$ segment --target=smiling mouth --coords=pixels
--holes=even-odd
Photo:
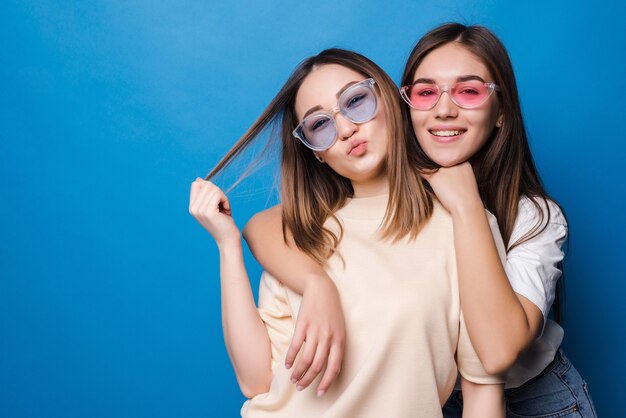
[[[440,137],[451,137],[460,135],[466,132],[466,130],[429,130],[430,133],[435,136]]]

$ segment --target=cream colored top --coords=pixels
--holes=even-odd
[[[341,373],[325,395],[317,398],[315,390],[320,377],[304,391],[298,392],[290,380],[291,371],[285,369],[284,360],[293,332],[301,298],[268,274],[263,274],[259,291],[259,311],[267,326],[272,346],[272,367],[274,375],[270,390],[247,401],[241,409],[242,417],[328,417],[395,417],[441,417],[441,405],[448,399],[457,378],[457,368],[469,380],[479,383],[501,383],[503,379],[486,375],[462,324],[451,216],[436,202],[433,215],[415,240],[405,238],[395,243],[380,238],[378,229],[384,216],[388,197],[382,196],[352,199],[336,213],[345,230],[336,254],[329,259],[326,268],[338,288],[345,317],[347,340]],[[337,227],[330,219],[326,225]]]

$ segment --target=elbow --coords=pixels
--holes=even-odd
[[[265,393],[269,391],[269,385],[268,387],[258,386],[248,386],[240,385],[240,389],[242,393],[246,398],[251,399],[260,394]]]
[[[500,375],[506,373],[516,362],[519,354],[511,351],[503,350],[496,353],[491,353],[483,358],[481,360],[484,370],[490,375]]]
[[[529,327],[525,332],[513,332],[496,341],[492,341],[488,349],[489,351],[482,354],[478,353],[480,359],[486,372],[493,375],[497,375],[507,372],[517,361],[519,357],[526,349],[536,337],[537,333],[535,327]]]
[[[246,380],[241,379],[237,376],[239,386],[242,393],[246,398],[250,399],[260,394],[269,392],[271,384],[272,378],[272,373],[268,372],[263,374],[263,376],[258,376],[253,380],[250,379]]]

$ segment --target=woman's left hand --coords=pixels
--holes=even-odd
[[[438,171],[431,174],[423,174],[424,178],[428,181],[440,202],[447,210],[453,214],[464,210],[469,207],[473,208],[477,205],[483,206],[479,193],[475,176],[471,165],[468,161],[455,166],[438,168]]]

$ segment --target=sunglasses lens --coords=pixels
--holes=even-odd
[[[343,93],[339,104],[342,114],[353,122],[356,123],[363,123],[372,119],[376,112],[377,108],[377,98],[375,93],[369,84],[361,84],[361,83]]]
[[[301,139],[311,148],[315,150],[324,150],[331,146],[335,139],[337,134],[334,120],[329,115],[320,113],[309,116],[300,124],[300,131]]]
[[[439,95],[439,90],[436,84],[417,83],[411,86],[405,92],[406,96],[412,107],[419,109],[429,109],[434,106],[438,99]]]
[[[486,101],[492,91],[483,83],[479,81],[468,81],[455,84],[451,90],[453,99],[460,107],[469,108],[473,108],[479,106]]]

